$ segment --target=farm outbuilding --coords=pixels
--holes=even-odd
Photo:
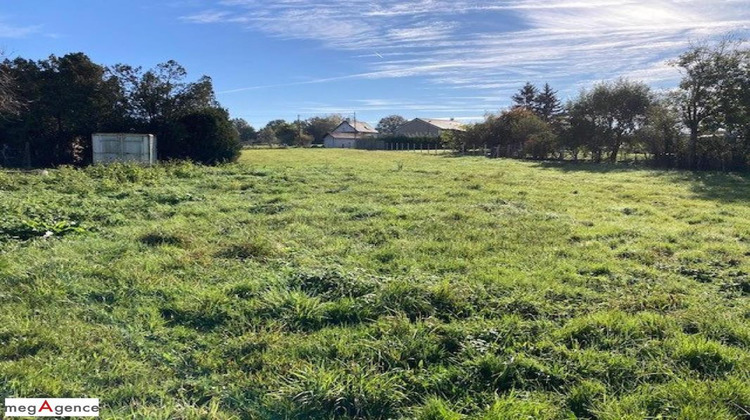
[[[371,142],[377,137],[378,131],[368,124],[364,122],[358,121],[354,122],[350,121],[344,121],[331,132],[324,137],[324,146],[327,148],[364,148],[362,144]]]
[[[416,118],[403,124],[397,128],[394,134],[398,137],[433,137],[437,138],[441,136],[442,132],[450,130],[455,131],[465,131],[463,124],[453,120]]]

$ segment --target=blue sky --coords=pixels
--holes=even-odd
[[[408,117],[476,119],[507,106],[511,94],[527,81],[539,84],[549,82],[565,99],[597,81],[623,76],[647,82],[657,88],[674,86],[680,75],[666,63],[694,41],[713,39],[728,33],[746,37],[750,31],[750,0],[381,0],[67,0],[4,0],[0,2],[0,46],[8,55],[35,58],[81,51],[100,64],[125,63],[150,67],[173,58],[186,67],[192,79],[204,74],[212,76],[219,101],[236,117],[243,117],[256,127],[276,118],[291,119],[329,113],[353,114],[374,124],[383,116],[395,113]]]

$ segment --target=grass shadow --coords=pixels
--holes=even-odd
[[[718,172],[697,172],[692,174],[693,181],[692,190],[698,197],[706,199],[715,200],[727,203],[746,203],[750,202],[750,174],[746,173]]]
[[[565,172],[580,172],[603,173],[610,173],[633,172],[645,170],[659,170],[647,164],[648,163],[640,162],[636,163],[632,162],[611,163],[607,162],[598,163],[587,161],[574,162],[572,161],[535,161],[535,167],[545,169],[553,169]],[[672,172],[665,169],[664,172]]]
[[[636,172],[641,171],[651,171],[657,176],[663,176],[671,182],[689,183],[691,191],[696,194],[697,198],[712,200],[728,203],[739,203],[750,202],[750,173],[706,171],[693,171],[678,169],[664,169],[652,166],[647,163],[603,163],[559,161],[540,161],[535,164],[536,168],[557,170],[564,173],[585,172],[599,174]]]

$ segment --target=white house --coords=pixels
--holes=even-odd
[[[395,136],[412,137],[440,137],[441,133],[448,130],[457,131],[465,131],[463,124],[453,120],[415,118],[415,119],[405,123],[398,127],[395,131]]]
[[[376,137],[378,133],[375,129],[365,122],[358,121],[354,122],[346,120],[342,123],[324,137],[324,146],[327,148],[358,148],[357,142],[361,140],[364,141],[370,141]]]

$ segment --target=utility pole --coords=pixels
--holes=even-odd
[[[301,128],[300,116],[298,113],[297,118],[297,127],[298,131],[297,136],[298,134],[297,140],[300,144],[301,146],[302,140],[301,133],[302,135]]]
[[[356,110],[354,113],[354,148],[357,148],[357,139],[358,135],[357,124]]]

